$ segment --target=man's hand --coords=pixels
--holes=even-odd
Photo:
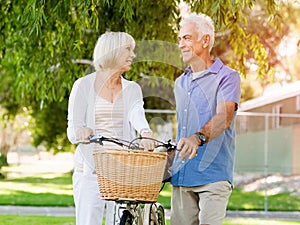
[[[79,141],[89,141],[89,136],[92,135],[93,135],[93,131],[92,129],[88,127],[83,127],[85,128],[81,128],[77,130],[76,135],[76,139]]]
[[[177,149],[180,150],[179,157],[183,160],[190,154],[189,159],[191,159],[195,157],[200,143],[201,143],[197,135],[195,134],[194,134],[189,137],[185,138],[181,138],[177,146]]]

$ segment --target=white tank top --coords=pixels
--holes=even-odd
[[[105,99],[104,99],[97,95],[95,105],[95,134],[97,135],[101,135],[109,137],[113,137],[122,139],[123,137],[123,127],[124,111],[124,107],[122,97],[113,103],[110,102]],[[107,142],[103,144],[105,145],[103,146],[115,146],[115,145],[108,142]]]

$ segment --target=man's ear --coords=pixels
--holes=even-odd
[[[207,34],[205,35],[204,35],[202,39],[203,47],[204,48],[208,47],[209,45],[210,40],[210,36]]]

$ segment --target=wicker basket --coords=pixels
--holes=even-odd
[[[100,195],[101,199],[109,200],[128,199],[132,199],[144,202],[156,202],[158,197],[165,169],[167,156],[166,153],[158,152],[149,152],[138,150],[114,149],[103,149],[94,152],[94,156],[97,176],[100,190]]]

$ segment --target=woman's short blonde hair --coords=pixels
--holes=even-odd
[[[211,51],[212,48],[214,44],[215,34],[215,30],[214,23],[210,17],[204,14],[196,14],[192,13],[194,14],[189,14],[188,16],[184,17],[182,21],[180,22],[180,26],[182,26],[186,24],[193,23],[197,26],[198,39],[200,40],[204,35],[208,34],[210,37],[209,50]]]
[[[111,69],[115,68],[118,64],[118,60],[120,56],[127,47],[129,47],[133,49],[135,46],[135,42],[132,36],[127,33],[123,32],[106,32],[99,37],[95,46],[93,56],[93,64],[96,70],[97,71],[102,70]]]

